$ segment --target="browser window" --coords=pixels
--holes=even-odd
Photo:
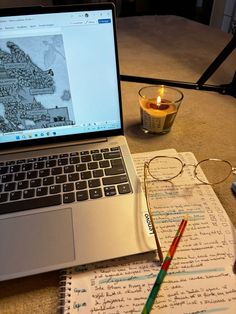
[[[35,14],[24,16],[0,17],[0,128],[1,142],[7,142],[73,134],[77,134],[117,129],[121,127],[118,90],[117,85],[117,73],[111,10],[104,11],[72,12],[65,12],[58,14]]]

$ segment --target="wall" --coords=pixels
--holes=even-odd
[[[212,11],[211,20],[210,25],[221,29],[222,30],[226,32],[230,32],[231,30],[232,25],[233,21],[236,21],[236,0],[224,0],[218,1],[220,0],[215,0],[214,3]]]

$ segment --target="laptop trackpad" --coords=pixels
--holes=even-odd
[[[45,270],[46,272],[48,266],[58,265],[75,260],[73,228],[72,208],[63,209],[53,210],[45,212],[25,214],[21,216],[0,220],[0,250],[1,254],[0,265],[0,276],[20,273],[24,274],[34,273],[34,270]]]

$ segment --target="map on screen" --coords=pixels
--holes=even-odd
[[[50,128],[70,125],[74,125],[75,121],[70,89],[66,59],[64,50],[63,37],[60,33],[52,35],[47,35],[1,39],[0,48],[0,131],[3,133],[14,132],[37,129]]]

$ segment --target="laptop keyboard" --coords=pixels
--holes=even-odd
[[[126,194],[131,192],[131,188],[121,151],[119,147],[111,147],[98,150],[75,152],[46,156],[35,158],[8,161],[6,162],[0,162],[0,214],[4,214],[19,211],[84,201],[91,199],[96,199],[104,197],[109,197],[121,194]]]

